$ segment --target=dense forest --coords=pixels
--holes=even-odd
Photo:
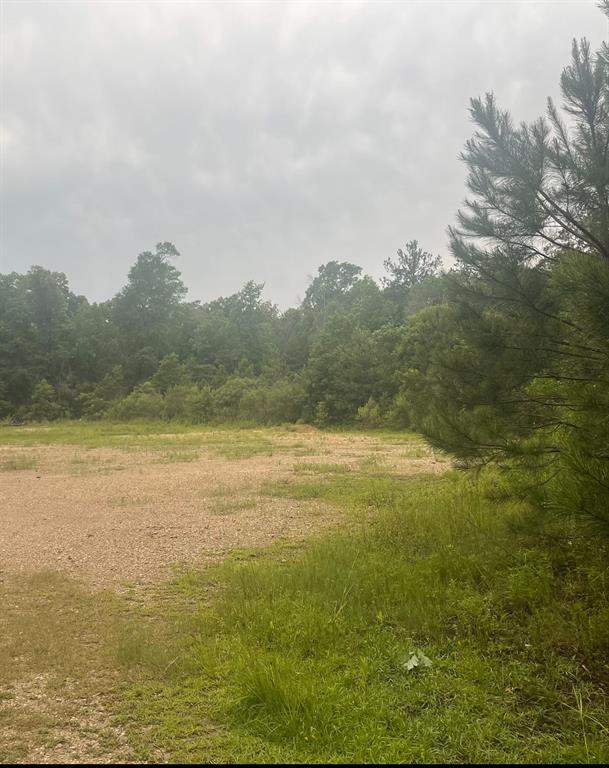
[[[399,388],[400,344],[410,317],[423,306],[443,301],[445,278],[437,273],[440,260],[426,253],[413,241],[386,263],[388,276],[381,288],[352,263],[327,262],[307,289],[302,305],[282,313],[263,297],[263,285],[249,281],[238,293],[205,304],[185,301],[186,289],[172,260],[179,255],[172,243],[159,243],[155,252],[143,252],[130,270],[127,285],[110,301],[95,305],[69,291],[67,276],[34,266],[26,275],[1,275],[1,415],[35,419],[54,419],[63,417],[174,418],[200,422],[215,420],[249,420],[268,424],[304,419],[321,425],[353,422],[358,416],[375,425],[392,416]]]
[[[173,261],[179,252],[169,241],[139,255],[122,290],[111,300],[96,305],[70,292],[67,276],[35,266],[28,273],[0,275],[0,417],[16,420],[164,418],[196,422],[245,421],[269,424],[302,420],[321,426],[352,424],[413,428],[469,466],[494,462],[510,470],[511,482],[553,508],[608,521],[609,446],[609,54],[606,46],[595,55],[585,40],[573,44],[572,59],[561,76],[562,106],[549,101],[545,118],[517,125],[490,95],[470,102],[475,132],[462,153],[470,195],[448,235],[455,266],[443,273],[439,260],[413,240],[384,262],[386,275],[379,285],[352,263],[331,261],[320,267],[300,306],[281,312],[263,297],[263,285],[250,281],[236,294],[203,304],[186,300],[187,290]]]

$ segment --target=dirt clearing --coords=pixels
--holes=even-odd
[[[379,466],[395,475],[442,471],[446,467],[420,441],[392,443],[364,435],[328,434],[306,429],[297,433],[254,429],[244,437],[244,433],[211,432],[157,435],[161,443],[106,448],[75,445],[0,445],[0,577],[54,570],[75,578],[94,588],[121,589],[131,584],[144,585],[169,577],[175,564],[194,565],[217,560],[234,550],[264,547],[278,540],[308,537],[341,522],[336,508],[316,500],[293,500],[265,495],[264,488],[277,481],[298,482],[304,472],[329,471],[372,472]]]
[[[218,561],[236,550],[256,550],[282,540],[301,541],[334,527],[348,525],[351,518],[330,503],[298,493],[298,488],[322,488],[331,477],[398,476],[444,471],[448,467],[416,438],[322,433],[311,428],[251,430],[187,430],[168,434],[130,425],[64,425],[0,429],[0,721],[0,762],[49,763],[132,762],[135,758],[118,712],[122,712],[128,658],[154,647],[153,635],[163,627],[157,608],[176,566],[195,567]],[[163,657],[157,662],[160,676],[176,659]],[[215,728],[214,723],[205,721],[200,727]],[[160,751],[154,761],[166,761]]]

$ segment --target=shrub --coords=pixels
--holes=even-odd
[[[317,403],[315,408],[314,417],[313,421],[316,426],[321,427],[327,426],[329,422],[329,415],[327,405],[323,400]]]
[[[363,427],[371,429],[380,428],[383,424],[383,419],[379,405],[371,396],[366,404],[358,408],[356,417],[356,421]]]
[[[156,392],[150,382],[145,382],[122,400],[118,402],[108,411],[108,415],[113,418],[126,420],[144,418],[157,419],[164,413],[164,398],[160,393]]]
[[[296,421],[302,415],[302,411],[306,401],[306,393],[303,386],[297,381],[284,379],[271,383],[258,381],[255,386],[248,389],[242,395],[239,408],[239,414],[241,418],[254,421],[263,424],[277,424]]]
[[[36,385],[33,392],[30,407],[27,413],[28,418],[34,420],[39,421],[54,420],[60,418],[63,414],[61,406],[57,401],[57,394],[54,388],[46,379],[42,379]]]

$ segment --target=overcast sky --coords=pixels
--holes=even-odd
[[[331,259],[353,261],[377,278],[382,272],[382,262],[409,239],[446,256],[446,230],[464,196],[465,171],[457,156],[472,130],[467,114],[468,98],[493,89],[501,106],[509,107],[517,119],[532,119],[543,111],[547,95],[557,96],[560,71],[568,62],[572,37],[587,36],[596,48],[607,35],[607,22],[592,0],[504,2],[249,2],[235,3],[108,1],[36,2],[0,0],[2,134],[0,272],[26,271],[32,263],[67,273],[73,290],[99,302],[118,292],[136,255],[163,240],[171,240],[182,254],[177,262],[192,299],[207,300],[234,292],[249,278],[266,283],[266,296],[284,308],[296,302],[319,265]]]

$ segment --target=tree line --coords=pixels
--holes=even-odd
[[[283,312],[263,297],[263,284],[248,282],[236,294],[206,303],[186,301],[186,288],[173,261],[179,255],[173,243],[158,243],[154,252],[142,252],[129,272],[126,285],[112,300],[96,304],[71,292],[65,275],[34,266],[25,274],[0,275],[0,407],[2,416],[28,419],[85,418],[179,418],[199,422],[242,419],[271,424],[302,419],[321,424],[352,423],[365,405],[378,423],[389,413],[396,393],[397,341],[409,318],[422,306],[442,300],[444,277],[439,271],[440,261],[412,241],[386,262],[387,276],[380,286],[353,263],[332,261],[320,267],[299,306]]]
[[[34,267],[26,275],[0,275],[0,416],[23,418],[175,418],[201,422],[237,419],[267,423],[303,420],[319,425],[354,424],[415,428],[466,466],[498,465],[510,484],[548,508],[609,523],[609,51],[606,44],[595,53],[586,40],[573,42],[571,61],[561,74],[562,105],[548,101],[545,117],[518,125],[490,94],[471,101],[470,112],[476,130],[462,152],[470,194],[448,235],[455,266],[448,272],[440,270],[440,261],[412,240],[385,262],[386,275],[379,285],[354,264],[332,261],[320,267],[301,304],[282,313],[262,296],[263,285],[249,281],[238,293],[204,304],[186,301],[186,290],[172,261],[178,252],[171,243],[158,243],[155,252],[143,252],[130,270],[126,286],[110,301],[95,305],[70,291],[65,275]],[[609,14],[609,1],[600,5]]]

